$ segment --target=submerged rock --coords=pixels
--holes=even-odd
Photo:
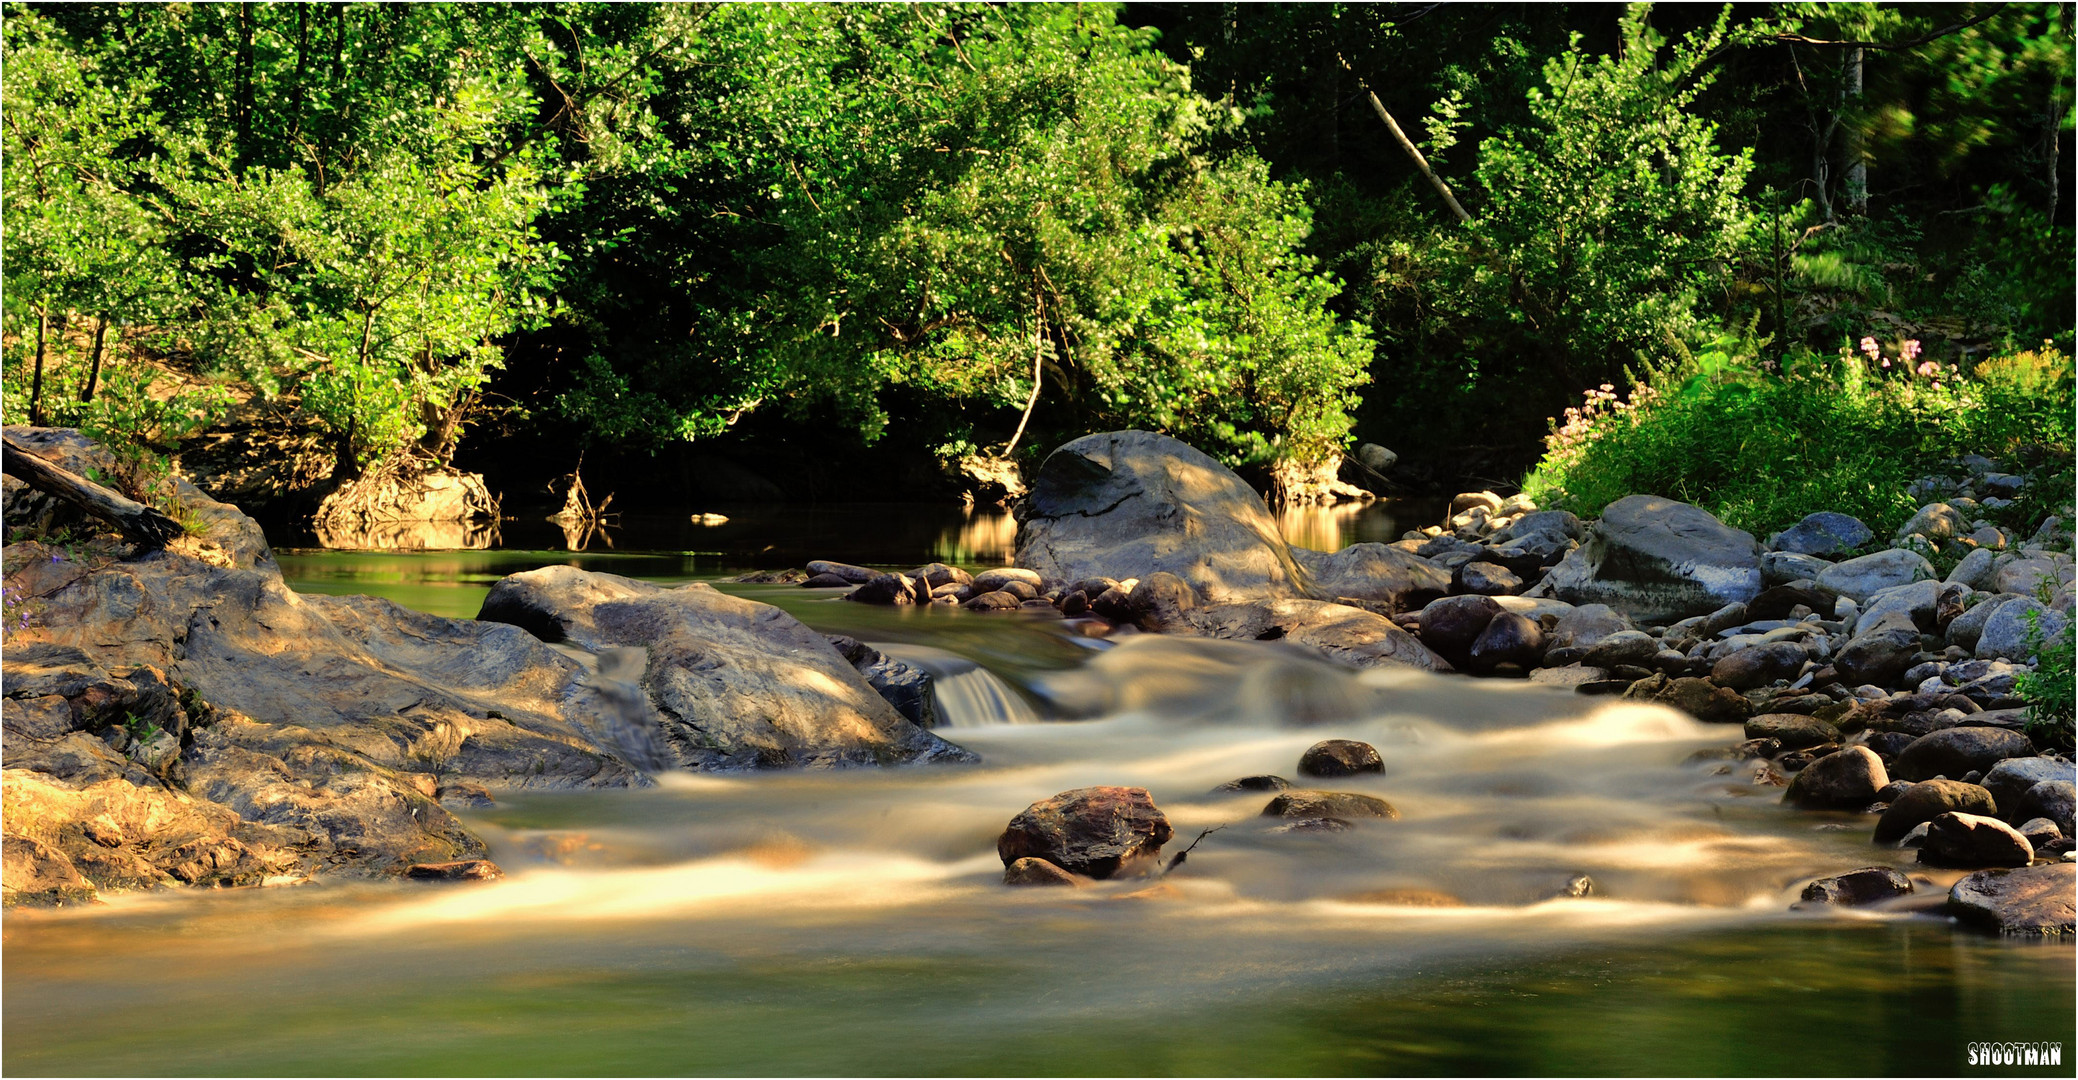
[[[1374,746],[1360,741],[1341,739],[1331,739],[1317,743],[1303,753],[1298,764],[1298,771],[1303,775],[1317,777],[1344,777],[1366,772],[1381,773],[1384,769],[1382,758]]]
[[[1385,799],[1358,793],[1311,790],[1290,790],[1274,798],[1265,807],[1262,816],[1294,819],[1311,818],[1362,818],[1399,819],[1400,813]]]
[[[1035,857],[1021,857],[1006,866],[1003,878],[1005,885],[1077,887],[1088,883],[1089,879],[1070,872],[1044,859]]]
[[[1801,900],[1805,903],[1841,906],[1862,906],[1914,893],[1913,884],[1904,874],[1893,868],[1885,866],[1873,866],[1813,881],[1801,892]]]
[[[1074,873],[1102,880],[1147,868],[1158,861],[1162,846],[1172,837],[1172,827],[1144,788],[1101,786],[1069,790],[1032,804],[1013,818],[997,841],[997,850],[1006,868],[1025,858],[1037,858]]]

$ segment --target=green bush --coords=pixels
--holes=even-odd
[[[2038,617],[2031,621],[2030,640],[2034,650],[2036,669],[2021,675],[2016,686],[2017,693],[2028,701],[2027,733],[2039,749],[2057,748],[2069,754],[2074,748],[2074,713],[2078,713],[2078,705],[2074,705],[2074,681],[2078,681],[2078,624],[2067,623],[2056,638],[2044,641]]]
[[[1834,357],[1803,356],[1778,374],[1724,353],[1709,353],[1668,372],[1648,373],[1627,402],[1618,400],[1612,387],[1588,392],[1588,403],[1554,427],[1545,458],[1524,481],[1524,490],[1540,502],[1592,516],[1617,498],[1645,492],[1690,502],[1757,536],[1785,528],[1812,511],[1830,510],[1854,515],[1886,538],[1918,509],[1904,491],[1911,481],[1963,453],[1977,453],[2013,462],[2038,462],[2034,490],[2053,499],[2058,469],[2068,476],[2071,458],[2073,393],[2069,362],[2051,348],[1986,364],[1971,375],[1923,364],[1870,341],[1871,357],[1847,348]]]

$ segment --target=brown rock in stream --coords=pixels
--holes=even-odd
[[[1103,879],[1147,868],[1158,860],[1162,846],[1172,837],[1172,827],[1144,788],[1101,786],[1069,790],[1032,804],[1013,818],[997,842],[997,850],[1006,868],[1025,858],[1040,858],[1070,872]]]

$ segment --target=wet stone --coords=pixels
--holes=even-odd
[[[1841,732],[1833,725],[1815,718],[1792,713],[1768,713],[1748,719],[1743,727],[1749,739],[1778,739],[1784,749],[1798,750],[1840,742]]]
[[[1950,890],[1947,911],[1961,922],[2003,935],[2056,937],[2072,935],[2074,926],[2074,885],[2078,885],[2078,864],[2066,862],[2021,868],[1978,871],[1958,881]]]
[[[1238,778],[1219,785],[1212,790],[1213,794],[1246,791],[1284,791],[1290,787],[1290,782],[1283,777],[1267,774]]]
[[[1005,885],[1048,886],[1062,886],[1075,887],[1088,883],[1088,879],[1069,872],[1043,859],[1034,857],[1024,857],[1015,860],[1005,868],[1003,879]]]
[[[2016,829],[1993,817],[1958,813],[1943,813],[1928,823],[1927,839],[1920,852],[1920,861],[1932,865],[1967,867],[2002,866],[2025,866],[2034,859],[2032,844]]]
[[[1830,877],[1821,878],[1807,885],[1801,893],[1803,903],[1842,906],[1862,906],[1914,893],[1914,886],[1904,874],[1891,867],[1873,866]]]
[[[1279,795],[1266,805],[1262,816],[1296,819],[1324,817],[1398,819],[1401,814],[1385,799],[1357,793],[1310,790],[1291,790]]]
[[[1996,806],[1989,792],[1978,786],[1951,780],[1931,780],[1915,784],[1900,794],[1883,814],[1875,827],[1874,838],[1879,844],[1899,840],[1915,826],[1951,812],[1990,816],[1996,813]]]
[[[1304,752],[1298,764],[1298,771],[1303,775],[1315,777],[1345,777],[1367,772],[1382,773],[1384,768],[1380,753],[1370,744],[1353,740],[1333,739],[1319,742]]]
[[[1172,837],[1171,825],[1144,788],[1101,786],[1070,790],[1032,804],[1013,818],[997,841],[998,853],[1006,867],[1025,857],[1040,857],[1066,870],[1102,880],[1157,860],[1162,846]]]
[[[479,859],[468,859],[445,862],[411,865],[404,874],[412,880],[450,882],[495,880],[504,877],[502,870],[489,860]]]

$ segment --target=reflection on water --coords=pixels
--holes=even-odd
[[[700,553],[714,560],[717,570],[766,570],[798,567],[811,559],[832,559],[902,569],[932,560],[974,569],[1008,565],[1014,556],[1017,525],[1010,511],[987,507],[969,509],[937,504],[841,504],[817,506],[755,504],[730,506],[728,514],[616,515],[602,526],[567,520],[510,520],[499,524],[399,522],[348,530],[319,530],[307,537],[285,536],[289,548],[307,541],[327,550],[392,551],[481,550],[508,546],[517,549],[606,550]],[[1443,501],[1429,497],[1286,508],[1278,513],[1283,534],[1293,545],[1332,552],[1356,542],[1396,542],[1404,531],[1440,521]]]
[[[1389,543],[1399,540],[1403,532],[1437,523],[1441,518],[1447,499],[1427,497],[1379,499],[1368,503],[1345,503],[1330,505],[1286,506],[1279,511],[1280,526],[1285,539],[1293,545],[1317,551],[1332,552],[1356,543]]]
[[[502,540],[498,524],[489,521],[441,522],[395,521],[347,525],[314,525],[315,533],[320,547],[337,550],[420,551],[430,550],[482,550],[498,546]]]

